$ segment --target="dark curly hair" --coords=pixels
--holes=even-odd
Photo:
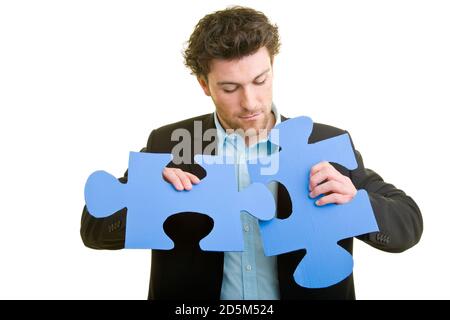
[[[280,46],[278,28],[276,24],[271,24],[267,17],[263,13],[253,9],[239,6],[235,6],[209,14],[204,17],[199,21],[190,37],[183,55],[187,67],[191,69],[192,73],[198,77],[204,76],[206,80],[210,69],[209,64],[212,59],[220,59],[231,60],[251,55],[259,49],[264,46],[268,49],[272,62],[274,56],[279,53]]]

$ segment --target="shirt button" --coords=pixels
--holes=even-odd
[[[246,268],[247,271],[251,271],[252,268],[251,265],[247,265]]]
[[[250,229],[248,225],[245,225],[244,228],[245,232],[248,232]]]

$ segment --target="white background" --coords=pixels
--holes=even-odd
[[[95,251],[84,247],[79,235],[84,183],[91,172],[102,169],[120,177],[126,169],[129,151],[136,151],[145,145],[150,130],[168,123],[213,111],[213,106],[183,64],[181,52],[195,24],[204,15],[232,4],[247,5],[263,11],[279,26],[283,48],[275,61],[274,101],[285,116],[308,115],[316,121],[336,126],[349,131],[367,166],[413,197],[422,209],[425,229],[421,242],[415,247],[401,254],[384,253],[356,240],[354,253],[356,291],[358,299],[448,299],[450,261],[448,246],[450,220],[448,206],[448,110],[450,106],[450,6],[448,1],[241,1],[237,3],[226,1],[16,1],[0,1],[0,118],[1,164],[0,299],[143,299],[147,297],[150,263],[150,250]]]

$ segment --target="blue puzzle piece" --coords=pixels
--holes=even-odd
[[[206,214],[214,220],[213,231],[200,241],[201,250],[214,251],[242,251],[244,247],[240,213],[242,209],[262,220],[267,220],[273,218],[276,210],[273,197],[269,190],[262,184],[255,184],[240,192],[237,191],[234,165],[229,160],[215,156],[199,155],[194,158],[197,163],[202,163],[207,172],[207,176],[189,191],[176,191],[172,185],[162,179],[162,170],[172,159],[171,154],[159,154],[131,152],[129,160],[128,180],[127,184],[122,184],[113,176],[103,171],[94,172],[88,179],[85,188],[85,200],[89,212],[96,217],[106,217],[123,208],[127,207],[127,220],[126,225],[125,248],[157,249],[168,250],[174,247],[173,241],[163,232],[163,223],[171,215],[182,212],[196,212]]]
[[[277,175],[261,175],[262,166],[258,164],[249,164],[249,171],[252,181],[267,183],[277,181],[284,184],[290,195],[292,202],[292,213],[288,219],[274,219],[270,221],[261,221],[260,225],[265,254],[269,256],[276,255],[306,248],[306,255],[297,268],[294,274],[295,281],[303,287],[314,288],[320,288],[329,286],[339,282],[351,274],[353,266],[352,256],[344,249],[337,244],[339,240],[366,233],[378,231],[377,225],[367,192],[360,189],[352,201],[343,205],[331,204],[319,207],[314,204],[317,199],[309,198],[309,181],[311,168],[318,163],[324,161],[334,162],[344,166],[351,170],[357,167],[349,136],[345,134],[312,144],[308,144],[308,139],[312,131],[313,123],[309,117],[298,117],[283,122],[277,126],[281,151],[272,155],[260,163],[272,163],[269,161],[279,161],[279,169]],[[273,138],[274,131],[269,139]]]

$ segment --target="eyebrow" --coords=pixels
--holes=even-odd
[[[240,85],[239,83],[228,81],[221,81],[216,83],[218,84],[216,85]],[[255,77],[254,80],[255,80],[265,74],[269,72],[270,70],[270,68],[267,69]]]

